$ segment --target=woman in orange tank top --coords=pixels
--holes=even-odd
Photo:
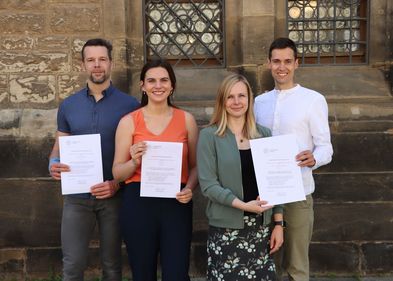
[[[157,60],[146,63],[141,71],[140,82],[142,93],[141,108],[123,117],[118,126],[116,136],[115,156],[113,166],[113,174],[115,179],[126,183],[124,190],[120,218],[123,238],[127,248],[128,257],[134,281],[157,281],[157,261],[159,253],[162,272],[161,275],[162,281],[189,281],[188,271],[192,229],[192,195],[197,183],[196,158],[196,144],[198,136],[198,130],[194,117],[189,113],[174,107],[171,103],[171,97],[176,86],[176,77],[170,64],[163,60]],[[140,197],[140,190],[142,155],[149,149],[145,141],[183,142],[181,184],[175,198]]]

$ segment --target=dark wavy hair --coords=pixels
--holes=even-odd
[[[161,67],[167,70],[173,91],[175,91],[176,85],[176,77],[173,69],[169,62],[163,59],[159,58],[147,62],[143,67],[140,74],[140,80],[143,84],[144,82],[147,71],[153,68],[160,67]],[[141,103],[141,107],[142,107],[148,104],[148,98],[146,94],[142,94]],[[171,101],[171,96],[173,95],[169,95],[167,99],[167,102],[169,106],[174,106]]]

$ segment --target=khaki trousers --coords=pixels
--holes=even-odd
[[[275,259],[277,272],[277,280],[283,280],[282,275],[288,274],[288,279],[296,281],[309,281],[309,246],[312,237],[314,217],[313,206],[313,199],[311,195],[306,196],[306,200],[287,204],[284,205],[284,219],[287,223],[287,226],[284,231],[284,244],[280,251],[275,255]]]

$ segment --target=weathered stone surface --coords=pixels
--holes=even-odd
[[[209,101],[211,102],[206,101],[196,102],[197,101],[188,102],[184,102],[175,100],[174,103],[180,108],[185,110],[189,112],[193,115],[196,120],[198,125],[201,126],[206,125],[209,121],[213,112],[214,108],[214,101]],[[139,95],[138,98],[140,98]]]
[[[0,39],[0,47],[1,49],[10,50],[31,50],[34,48],[35,44],[35,38],[31,37],[4,37]]]
[[[56,3],[60,4],[65,3],[99,3],[102,1],[100,0],[48,0],[49,3]]]
[[[370,120],[348,121],[338,121],[340,122],[331,121],[331,125],[330,127],[332,133],[345,132],[380,132],[391,133],[393,130],[393,117],[392,120]]]
[[[28,102],[33,103],[49,103],[55,99],[56,87],[56,81],[55,76],[51,75],[10,75],[10,98],[11,102],[18,103]]]
[[[368,274],[389,273],[393,273],[393,245],[392,241],[388,241],[384,242],[382,241],[378,243],[366,243],[361,246],[363,253],[363,257],[364,261],[363,270]]]
[[[53,138],[57,129],[56,119],[57,113],[57,109],[48,110],[30,109],[24,109],[21,121],[20,133],[20,137],[36,139],[41,139],[46,137]]]
[[[26,254],[26,269],[27,275],[31,278],[39,275],[41,277],[49,277],[50,274],[56,274],[56,273],[60,274],[62,269],[62,252],[60,247],[55,247],[53,248],[31,248],[27,249]]]
[[[45,36],[43,37],[38,37],[37,40],[36,47],[39,49],[44,49],[55,50],[64,49],[68,51],[69,50],[69,46],[68,41],[69,41],[69,37],[65,36]]]
[[[8,76],[6,75],[0,75],[0,105],[3,102],[7,101],[9,97],[8,84]]]
[[[62,200],[59,183],[51,180],[19,179],[12,180],[0,179],[0,212],[2,215],[0,222],[0,248],[21,247],[41,247],[60,246],[60,221],[62,205]],[[19,166],[19,170],[23,169],[31,163],[25,163]]]
[[[393,225],[391,222],[391,215],[393,212],[393,204],[390,202],[383,203],[374,201],[369,203],[359,203],[355,202],[343,203],[316,203],[314,207],[315,215],[314,230],[313,241],[360,241],[365,240],[369,241],[386,240],[388,241],[392,239]],[[334,192],[334,188],[331,187],[331,192]]]
[[[125,24],[127,14],[127,10],[125,7],[127,1],[119,0],[114,0],[110,1],[103,1],[103,9],[106,13],[103,13],[103,20],[105,24],[103,25],[104,33],[109,35],[112,37],[123,37],[126,32],[126,22]]]
[[[44,8],[47,1],[43,0],[2,0],[0,3],[0,9],[8,9],[27,10],[40,10]]]
[[[77,38],[72,41],[72,71],[79,72],[82,70],[81,64],[82,62],[81,51],[83,47],[83,46],[88,39]]]
[[[62,7],[57,6],[50,10],[50,28],[52,32],[57,33],[87,33],[96,32],[100,31],[100,17],[101,13],[99,8],[87,7],[80,6],[79,8],[76,4],[72,6],[66,5]]]
[[[269,46],[273,39],[273,33],[271,31],[273,27],[272,22],[274,22],[274,16],[263,15],[265,16],[243,17],[243,27],[242,31],[243,43],[243,64],[253,64],[258,65],[262,64],[266,62],[267,54],[268,53],[264,52],[262,46]],[[261,36],[262,33],[265,36]],[[272,34],[270,37],[268,34]]]
[[[50,138],[44,138],[40,140],[19,138],[0,138],[0,178],[14,178],[37,177],[48,177],[48,156],[52,148],[54,140]]]
[[[349,272],[355,275],[360,273],[360,258],[361,254],[357,245],[353,243],[312,243],[310,246],[310,271],[316,274],[345,274]]]
[[[53,52],[38,52],[34,51],[29,53],[13,52],[0,52],[0,57],[2,58],[0,62],[0,72],[17,72],[21,73],[26,72],[42,72],[46,73],[51,72],[68,72],[70,68],[68,62],[68,57],[67,53]]]
[[[191,248],[190,261],[191,261],[190,266],[190,276],[204,276],[206,275],[207,263],[207,258],[206,243],[194,243]]]
[[[23,110],[21,109],[2,109],[4,110],[0,110],[0,135],[1,137],[10,136],[18,136],[20,131],[20,124],[23,112]]]
[[[113,46],[113,55],[112,53],[114,64],[115,62],[115,69],[119,70],[120,69],[126,69],[127,67],[127,43],[125,39],[116,39],[118,40],[113,40],[112,44]]]
[[[355,120],[353,121],[366,120],[393,120],[393,99],[388,98],[380,101],[374,101],[370,99],[360,102],[342,102],[338,101],[333,102],[329,102],[329,118],[335,125],[340,126],[341,121]]]
[[[128,57],[127,61],[130,68],[141,71],[140,70],[144,63],[144,55],[143,51],[144,47],[143,40],[129,39],[127,45],[127,49]]]
[[[392,186],[393,180],[393,172],[379,172],[377,173],[348,173],[318,174],[314,175],[316,185],[316,189],[313,195],[314,199],[320,202],[330,202],[334,203],[343,202],[393,202],[393,190]]]
[[[13,279],[18,280],[23,280],[23,275],[25,255],[25,251],[22,249],[0,249],[0,280],[9,280]]]
[[[391,157],[393,154],[393,135],[384,133],[371,132],[369,133],[338,133],[332,135],[332,140],[334,153],[332,162],[328,165],[321,168],[322,171],[337,172],[363,172],[386,171],[393,171],[393,161],[391,161]]]
[[[256,0],[243,0],[243,16],[252,16],[269,15],[273,16],[274,14],[274,8],[275,6],[273,1],[267,2],[260,1]]]
[[[11,13],[0,13],[0,26],[2,26],[0,33],[4,35],[7,34],[40,34],[44,33],[45,29],[45,16],[42,14],[21,14]]]
[[[85,87],[86,83],[86,76],[82,74],[78,75],[60,75],[58,78],[59,99],[64,99],[84,87]]]
[[[386,97],[390,96],[390,88],[383,74],[380,70],[364,66],[359,66],[355,67],[351,66],[344,66],[332,67],[325,67],[323,71],[323,79],[321,75],[320,68],[312,67],[301,67],[297,69],[296,77],[296,81],[305,87],[313,89],[328,97],[369,97],[373,98],[378,97]],[[341,77],[345,77],[345,79],[337,79],[337,75],[339,72]]]
[[[111,78],[113,83],[117,88],[126,93],[130,92],[129,91],[129,87],[128,89],[129,83],[127,73],[127,71],[125,70],[120,70],[116,67],[114,71],[112,71],[112,75]]]

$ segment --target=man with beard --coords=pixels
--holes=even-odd
[[[100,134],[104,182],[96,184],[90,188],[90,193],[74,194],[64,196],[64,200],[61,233],[61,238],[63,257],[63,280],[67,281],[74,280],[83,280],[88,261],[89,242],[96,224],[98,222],[100,245],[100,252],[102,271],[102,280],[122,280],[121,268],[121,240],[118,221],[118,212],[120,201],[118,192],[120,184],[114,180],[112,174],[112,165],[114,154],[114,143],[116,128],[121,117],[137,108],[139,104],[137,100],[115,88],[111,82],[111,71],[113,66],[112,57],[112,45],[104,39],[91,39],[86,42],[82,49],[82,69],[88,74],[87,86],[78,92],[70,96],[63,101],[58,110],[56,139],[49,159],[49,172],[54,179],[60,180],[62,172],[70,172],[70,167],[60,162],[59,153],[59,136],[91,134]]]

